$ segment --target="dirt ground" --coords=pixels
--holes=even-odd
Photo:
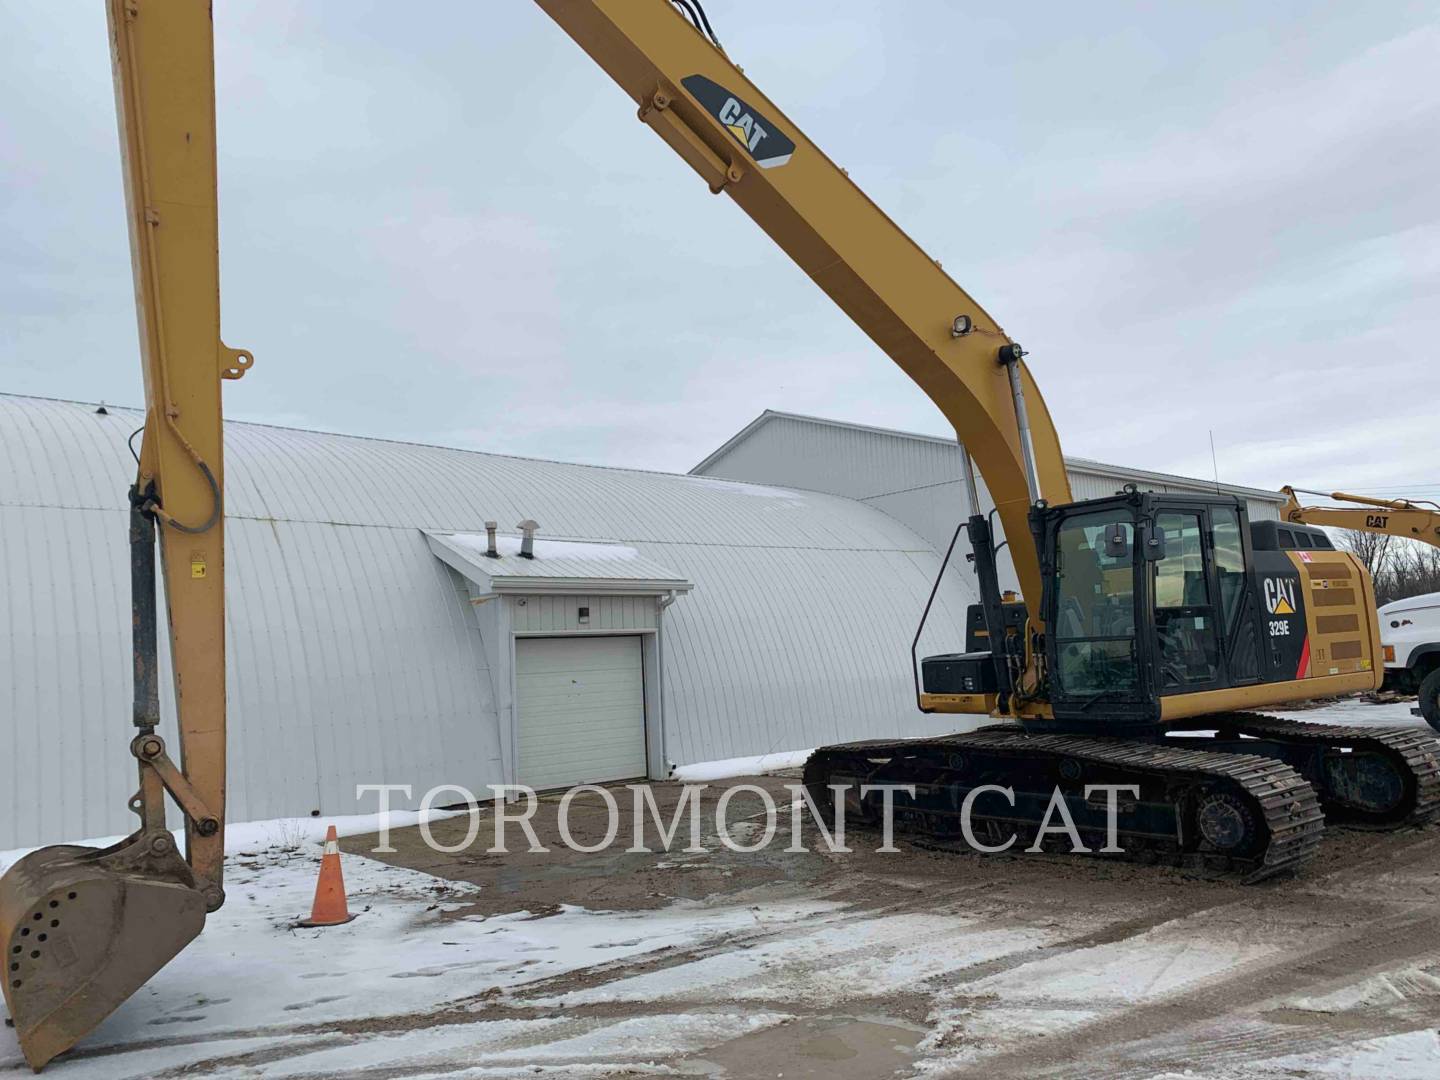
[[[343,850],[479,887],[451,917],[527,912],[539,918],[569,905],[594,910],[648,912],[679,904],[751,908],[756,924],[687,949],[666,949],[529,983],[490,1004],[470,1004],[460,1020],[433,1013],[385,1020],[394,1030],[504,1016],[690,1017],[717,1012],[784,1012],[786,1020],[662,1063],[666,1071],[697,1075],[865,1078],[895,1075],[1096,1077],[1358,1075],[1330,1065],[1381,1040],[1430,1032],[1440,1023],[1440,826],[1380,834],[1329,830],[1321,854],[1296,877],[1246,887],[1171,869],[1069,856],[988,856],[930,851],[899,841],[900,852],[880,854],[878,834],[851,834],[853,853],[785,852],[780,842],[750,855],[721,849],[712,826],[717,786],[704,793],[705,851],[575,853],[559,843],[556,800],[542,800],[532,824],[549,853],[528,853],[514,824],[507,827],[512,854],[490,854],[495,817],[484,810],[475,842],[455,855],[433,852],[414,828],[391,833],[392,854],[376,853],[377,837],[350,837]],[[571,832],[581,844],[602,840],[606,818],[600,799],[587,795],[572,806]],[[457,845],[472,824],[468,815],[431,826],[437,843]],[[770,922],[766,915],[797,904],[825,905],[809,922]],[[727,781],[760,784],[786,806],[790,776]],[[654,784],[657,804],[667,820],[680,785]],[[731,822],[761,811],[758,799],[736,796]],[[1413,1076],[1440,1076],[1440,1057],[1426,1059],[1423,1045]],[[1404,1053],[1374,1075],[1409,1076]],[[621,789],[622,837],[632,835],[627,793]],[[779,835],[788,836],[788,813],[781,809]]]

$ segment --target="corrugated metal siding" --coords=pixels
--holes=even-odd
[[[698,474],[833,494],[859,500],[883,510],[925,538],[936,550],[943,551],[959,522],[970,513],[961,480],[962,466],[957,445],[932,437],[770,412],[694,470]],[[1130,479],[1144,490],[1211,493],[1216,489],[1213,483],[1139,470],[1130,472],[1100,463],[1067,458],[1067,472],[1075,500],[1111,497]],[[1276,520],[1282,497],[1221,484],[1222,489],[1245,497],[1252,520]],[[1003,555],[1002,584],[1012,587],[1017,583]],[[994,508],[981,477],[981,504],[986,511]],[[961,587],[973,591],[968,577],[962,577]]]
[[[911,438],[865,428],[815,422],[784,415],[772,415],[749,435],[707,464],[702,474],[814,491],[822,491],[858,499],[954,480],[959,473],[958,456],[954,447],[923,438]]]
[[[729,444],[695,468],[692,473],[754,483],[771,483],[802,490],[828,492],[861,501],[956,483],[962,474],[957,445],[934,436],[906,433],[780,413],[767,413]],[[1067,471],[1075,500],[1110,496],[1126,482],[1136,482],[1143,490],[1213,492],[1216,486],[1209,481],[1112,466],[1067,457]],[[1242,495],[1254,506],[1277,506],[1284,500],[1280,494],[1221,484],[1222,490]]]
[[[485,643],[462,584],[429,550],[421,530],[482,533],[485,520],[538,519],[543,537],[625,543],[697,584],[666,611],[664,704],[669,756],[678,763],[803,748],[821,741],[953,729],[953,720],[920,717],[912,704],[908,646],[938,561],[929,544],[891,516],[843,498],[711,479],[578,466],[234,423],[226,430],[232,819],[358,811],[355,783],[411,783],[417,798],[432,783],[453,782],[478,790],[501,779],[501,742]],[[0,663],[13,756],[0,764],[0,848],[128,831],[130,670],[125,495],[134,471],[124,440],[142,419],[135,411],[0,395],[0,456],[10,466],[0,493],[0,579],[5,586]],[[941,591],[924,650],[959,649],[965,593],[957,580]]]
[[[550,633],[656,629],[658,622],[657,600],[653,597],[597,597],[553,595],[506,598],[512,604],[511,627],[515,633]],[[578,610],[583,606],[589,609],[589,621],[581,624]]]
[[[933,552],[776,549],[762,559],[743,549],[697,545],[671,549],[670,564],[686,568],[698,588],[665,611],[666,713],[670,754],[678,762],[718,759],[737,753],[755,754],[807,748],[827,741],[957,730],[956,718],[926,717],[914,711],[908,648],[938,563]],[[920,649],[922,654],[963,649],[964,597],[952,586],[941,592]],[[719,594],[712,602],[696,603],[709,589]]]
[[[1098,475],[1067,469],[1070,479],[1073,497],[1076,501],[1113,496],[1121,487],[1122,482],[1108,476]],[[1149,485],[1146,489],[1153,489],[1154,485]]]
[[[41,835],[51,839],[104,835],[131,830],[134,819],[124,808],[136,785],[128,747],[131,737],[130,688],[127,514],[118,511],[100,512],[57,508],[0,506],[0,702],[6,754],[0,760],[0,847],[14,847]],[[11,469],[29,469],[44,462],[6,454]],[[173,724],[161,732],[172,736]]]

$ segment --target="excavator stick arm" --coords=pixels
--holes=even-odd
[[[1288,486],[1282,489],[1287,498],[1280,514],[1283,520],[1301,524],[1327,526],[1380,535],[1385,535],[1424,542],[1440,548],[1440,508],[1432,508],[1407,500],[1388,500],[1337,492],[1329,493],[1328,498],[1335,502],[1354,504],[1349,506],[1303,505],[1298,498],[1299,490]]]
[[[208,0],[106,0],[145,391],[146,423],[130,517],[135,670],[134,753],[140,782],[129,807],[141,818],[136,832],[109,850],[70,846],[44,848],[23,858],[0,880],[0,942],[6,950],[5,997],[26,1059],[36,1070],[70,1047],[131,995],[202,931],[206,914],[223,904],[225,775],[224,550],[221,381],[241,377],[254,360],[248,352],[223,346],[219,334],[218,238],[212,22]],[[177,706],[179,765],[172,761],[160,736],[155,553],[157,534]],[[187,836],[184,858],[164,823],[167,790],[184,812]]]

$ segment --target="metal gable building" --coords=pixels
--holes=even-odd
[[[376,801],[355,799],[358,783],[412,784],[412,806],[432,784],[462,784],[483,797],[490,783],[587,779],[550,751],[598,716],[614,726],[602,779],[630,769],[663,776],[671,764],[802,749],[830,741],[954,729],[953,719],[922,717],[913,707],[908,645],[939,561],[930,543],[880,507],[836,495],[708,478],[582,466],[241,423],[227,424],[227,641],[231,819],[370,812]],[[142,421],[138,411],[0,395],[0,455],[8,466],[0,492],[0,718],[11,754],[0,760],[0,848],[128,832],[132,789],[126,492],[135,468],[124,441]],[[944,652],[960,646],[967,587],[957,579],[942,590],[923,649]],[[493,564],[484,555],[485,523],[497,520],[506,534],[527,517],[540,522],[535,562],[520,566],[509,534]]]
[[[961,478],[962,469],[957,442],[951,439],[767,410],[691,470],[691,474],[770,484],[843,496],[884,511],[925,538],[936,550],[944,552],[959,522],[970,513]],[[1284,498],[1280,493],[1071,458],[1066,459],[1073,497],[1080,500],[1112,495],[1125,483],[1136,483],[1142,490],[1233,494],[1245,500],[1251,520],[1276,520]],[[1015,582],[1006,555],[1002,552],[1001,579],[1013,588]],[[994,506],[980,476],[980,500],[987,511]],[[968,577],[962,576],[962,587],[970,588]]]

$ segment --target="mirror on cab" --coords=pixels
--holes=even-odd
[[[1107,558],[1118,560],[1127,559],[1130,554],[1130,547],[1129,530],[1126,524],[1118,522],[1106,526],[1104,536],[1104,553]]]
[[[1143,558],[1147,561],[1157,561],[1164,558],[1166,553],[1166,544],[1164,531],[1151,522],[1146,524],[1143,529]]]

